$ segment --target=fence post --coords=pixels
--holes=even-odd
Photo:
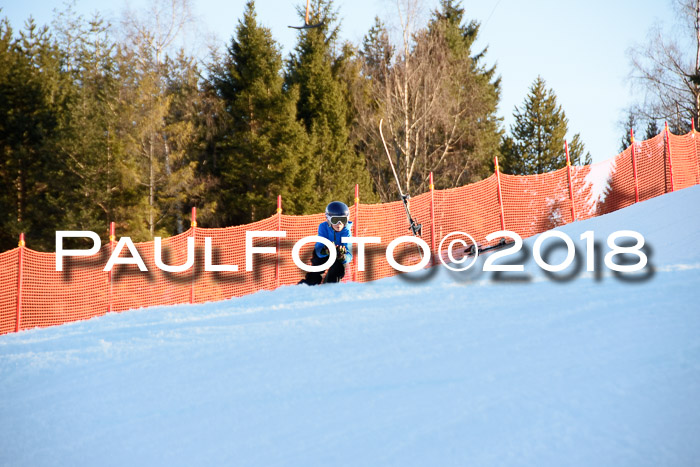
[[[23,282],[23,266],[24,258],[25,242],[24,233],[21,233],[19,238],[18,263],[18,274],[17,289],[16,312],[16,319],[15,332],[19,332],[21,325],[22,302]]]
[[[569,190],[571,205],[572,222],[575,222],[577,220],[573,190],[571,172],[571,167],[569,151],[568,143],[565,139],[565,146],[566,160]]]
[[[630,132],[631,136],[631,151],[633,168],[633,172],[635,188],[635,202],[638,203],[639,201],[639,190],[637,169],[636,158],[636,153],[634,131],[632,128]]]
[[[697,148],[696,151],[696,163],[697,167],[696,178],[696,184],[700,184],[700,156],[697,151]],[[694,139],[696,130],[695,125],[695,117],[691,118],[691,131],[692,133]],[[696,144],[696,149],[697,147],[697,142]]]
[[[500,179],[500,171],[498,162],[498,158],[496,155],[495,160],[495,171],[497,179],[497,187],[499,204],[500,210],[501,230],[505,230],[505,226],[504,211],[502,195]]]
[[[277,237],[276,242],[276,265],[275,272],[276,284],[276,288],[280,288],[280,248],[281,242],[280,237]],[[282,204],[282,200],[281,195],[278,195],[277,200],[277,207],[276,211],[277,215],[277,231],[281,231],[281,222]]]
[[[113,311],[113,292],[112,273],[112,269],[108,273],[108,303],[107,312],[109,313]],[[114,250],[114,244],[116,239],[115,234],[115,223],[110,221],[109,235],[110,257]]]
[[[434,183],[433,172],[431,172],[429,177],[430,182],[429,187],[431,196],[430,201],[431,230],[431,267],[435,265],[435,227],[434,204]]]
[[[355,189],[354,203],[355,209],[355,216],[353,222],[353,231],[352,233],[353,237],[357,237],[358,228],[359,210],[360,207],[359,202],[360,201],[359,196],[359,184],[355,184]],[[353,282],[357,282],[357,261],[355,260],[353,270],[353,279],[352,277]]]
[[[190,293],[190,304],[195,303],[195,291],[196,269],[196,264],[192,269],[192,275]],[[196,215],[196,207],[192,207],[191,214],[191,226],[192,232],[191,236],[195,239],[195,245],[196,243],[196,230],[197,226]]]
[[[671,192],[675,191],[674,190],[674,186],[673,171],[671,155],[670,138],[669,130],[667,121],[665,124],[665,132],[666,146],[665,146],[668,157],[669,170],[670,176]]]

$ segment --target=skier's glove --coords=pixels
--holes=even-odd
[[[337,261],[342,262],[346,259],[345,258],[347,252],[347,248],[343,245],[338,245],[340,246],[336,246],[337,256],[336,262]]]

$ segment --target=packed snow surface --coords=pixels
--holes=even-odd
[[[484,256],[467,272],[454,273],[442,267],[365,284],[351,283],[315,287],[291,286],[217,303],[136,310],[65,325],[0,336],[0,465],[17,466],[69,465],[74,466],[232,465],[241,466],[480,466],[484,465],[581,466],[696,466],[700,455],[700,259],[698,248],[700,187],[694,187],[631,206],[613,214],[560,227],[576,244],[575,262],[565,271],[547,274],[533,261],[533,236],[509,261],[526,264],[523,272],[482,272]],[[615,274],[604,266],[608,235],[617,230],[635,230],[644,236],[649,263],[641,273]],[[548,239],[541,250],[551,265],[567,256],[562,240]],[[595,233],[595,272],[586,272],[586,242],[578,238],[589,229]]]

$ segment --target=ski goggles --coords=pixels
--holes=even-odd
[[[331,216],[327,214],[326,215],[327,221],[332,225],[337,225],[339,224],[346,225],[348,221],[348,216]]]

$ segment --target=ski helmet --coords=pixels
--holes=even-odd
[[[336,225],[340,223],[347,226],[349,214],[349,209],[347,205],[341,202],[337,201],[333,201],[327,205],[325,212],[326,219],[330,225]]]

